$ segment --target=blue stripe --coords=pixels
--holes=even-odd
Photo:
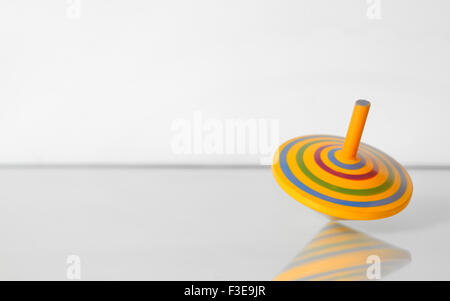
[[[396,193],[386,198],[374,201],[360,202],[351,201],[334,198],[320,193],[310,188],[296,178],[290,169],[287,162],[287,155],[290,149],[296,144],[307,139],[326,137],[327,138],[338,138],[340,137],[328,136],[308,136],[293,140],[282,149],[280,156],[280,168],[289,181],[297,187],[307,193],[325,201],[341,205],[355,207],[376,207],[392,203],[396,201],[405,193],[407,185],[407,179],[399,164],[387,155],[386,156],[390,162],[395,166],[401,177],[401,183],[399,188]],[[384,160],[377,153],[373,152],[374,155],[384,162]]]
[[[361,168],[365,166],[366,162],[364,156],[358,156],[360,157],[360,161],[358,163],[352,164],[345,164],[338,161],[335,156],[335,152],[341,148],[337,148],[330,151],[329,151],[328,155],[328,159],[334,164],[339,167],[349,170],[356,170]]]

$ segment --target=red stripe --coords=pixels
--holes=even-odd
[[[325,145],[317,149],[314,155],[315,161],[321,168],[329,173],[342,178],[354,180],[364,180],[369,179],[377,175],[378,173],[378,166],[374,160],[373,162],[373,169],[368,172],[368,173],[357,175],[351,174],[347,174],[340,172],[334,170],[325,165],[320,156],[324,148],[329,147],[329,145]]]

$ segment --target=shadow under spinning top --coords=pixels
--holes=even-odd
[[[411,261],[411,257],[408,251],[401,249],[352,229],[334,221],[327,224],[318,234],[291,262],[282,272],[273,279],[275,281],[299,281],[303,280],[318,281],[357,281],[377,279],[382,279],[387,275],[401,268],[406,265]]]

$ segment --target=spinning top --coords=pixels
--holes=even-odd
[[[299,137],[290,140],[281,145],[275,155],[272,168],[274,177],[283,190],[298,201],[313,209],[330,216],[343,219],[364,220],[378,219],[391,216],[403,210],[409,202],[413,187],[411,179],[405,169],[397,162],[389,156],[376,148],[360,142],[361,137],[371,102],[364,100],[358,100],[355,104],[350,124],[345,139],[341,137],[321,135]]]
[[[274,280],[286,281],[301,280],[327,281],[350,280],[367,280],[378,279],[371,273],[378,272],[381,279],[408,264],[411,260],[411,256],[408,251],[401,249],[357,231],[336,222],[329,222],[315,237],[287,266]]]

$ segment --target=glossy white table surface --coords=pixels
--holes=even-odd
[[[82,280],[271,280],[313,239],[328,222],[327,218],[307,208],[289,197],[276,184],[269,168],[10,168],[0,168],[0,280],[67,280],[67,268],[74,267],[66,262],[69,255],[78,255]],[[450,280],[450,170],[424,169],[409,169],[414,185],[414,193],[410,204],[402,213],[388,219],[366,222],[346,221],[342,224],[407,251],[410,257],[405,265],[382,278],[386,280]]]

